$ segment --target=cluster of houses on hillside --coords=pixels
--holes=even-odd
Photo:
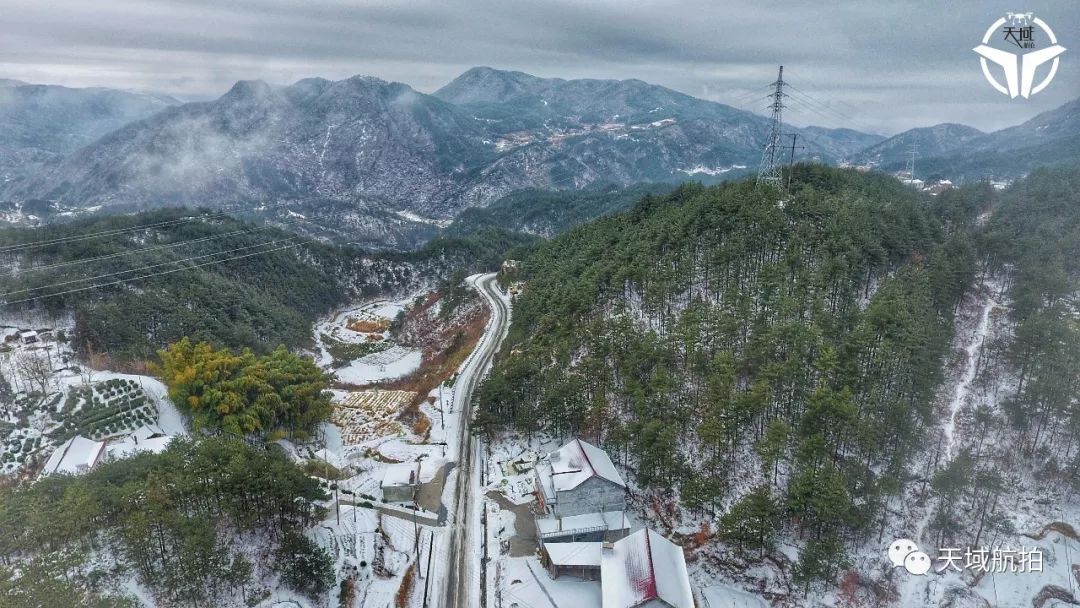
[[[564,575],[601,581],[603,608],[623,608],[646,607],[694,608],[695,604],[682,548],[651,529],[645,528],[633,532],[626,516],[626,484],[606,451],[576,438],[538,462],[535,471],[535,487],[540,513],[535,520],[542,562],[554,579]]]

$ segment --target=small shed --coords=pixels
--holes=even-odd
[[[575,543],[559,543],[544,547],[541,551],[541,562],[547,567],[552,578],[556,579],[564,575],[574,576],[586,580],[595,580],[600,577],[601,569],[601,552],[602,542],[577,542]]]
[[[420,483],[421,463],[403,463],[388,465],[381,484],[383,498],[388,502],[409,502],[413,500],[416,489]]]
[[[20,331],[19,334],[20,339],[23,344],[33,344],[39,342],[39,336],[37,331],[31,330],[27,330],[23,331]]]

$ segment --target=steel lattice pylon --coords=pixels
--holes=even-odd
[[[774,89],[771,106],[772,114],[770,129],[759,168],[757,179],[757,184],[771,184],[778,188],[782,187],[781,170],[781,156],[783,147],[781,142],[782,132],[782,114],[784,93],[783,66],[780,66],[777,80],[772,85]]]

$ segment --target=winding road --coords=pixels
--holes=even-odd
[[[482,461],[481,442],[468,431],[472,415],[472,395],[489,367],[508,329],[510,318],[510,307],[501,294],[494,273],[470,277],[469,281],[485,298],[492,314],[484,333],[457,380],[454,398],[454,409],[462,414],[459,462],[448,558],[449,563],[444,608],[470,607],[483,605],[477,595],[483,580],[477,569],[481,562],[479,536],[481,532],[480,516],[482,507],[479,479]]]

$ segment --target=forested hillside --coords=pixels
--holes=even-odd
[[[666,197],[648,196],[629,211],[576,228],[543,245],[524,261],[525,293],[515,302],[513,323],[500,360],[481,392],[478,425],[489,432],[510,427],[529,434],[541,430],[562,437],[579,435],[604,445],[633,471],[632,481],[661,501],[675,501],[692,514],[718,517],[716,535],[748,554],[768,553],[779,533],[800,539],[796,577],[805,584],[834,579],[847,562],[848,547],[877,533],[884,522],[886,501],[898,494],[909,476],[905,467],[931,421],[935,393],[943,379],[942,361],[949,348],[955,309],[975,278],[977,255],[972,240],[976,216],[994,194],[984,185],[952,191],[935,199],[920,196],[890,177],[799,165],[788,196],[741,181],[708,188],[685,184]]]
[[[493,267],[505,251],[528,240],[497,229],[487,229],[458,238],[436,239],[419,251],[407,253],[372,253],[355,248],[326,245],[267,227],[241,222],[220,214],[177,209],[122,216],[105,216],[32,230],[12,229],[0,230],[0,256],[9,270],[0,279],[0,292],[7,314],[38,313],[75,320],[75,346],[86,354],[109,355],[119,360],[150,359],[156,350],[184,337],[266,352],[281,344],[293,348],[307,344],[314,318],[346,302],[361,297],[408,292],[436,284],[456,271]]]
[[[581,191],[556,191],[533,189],[518,191],[501,198],[485,208],[474,208],[463,211],[445,231],[445,235],[468,235],[485,228],[498,228],[550,238],[564,231],[588,221],[627,209],[647,194],[666,194],[675,188],[674,184],[642,184],[626,187],[608,184],[592,186]]]
[[[330,557],[301,533],[321,516],[322,508],[315,504],[327,496],[317,480],[307,475],[281,452],[251,447],[236,439],[205,438],[198,441],[178,439],[162,454],[145,454],[105,464],[82,476],[51,476],[31,485],[0,489],[0,552],[4,562],[0,569],[0,604],[22,608],[73,606],[125,608],[142,604],[109,592],[117,580],[133,574],[156,597],[169,605],[207,606],[242,601],[258,602],[269,596],[270,590],[258,582],[277,574],[284,586],[312,596],[324,593],[334,581]],[[111,553],[121,565],[106,566],[92,558]],[[258,549],[244,542],[245,537],[259,539]]]
[[[1036,171],[1004,194],[987,229],[986,241],[992,267],[1008,280],[1006,296],[1009,303],[1009,320],[1012,325],[1012,338],[995,350],[996,361],[1014,372],[1014,394],[1003,402],[1006,420],[1001,429],[1010,436],[1013,447],[1055,476],[1059,475],[1074,488],[1080,488],[1080,379],[1080,329],[1078,325],[1076,299],[1080,282],[1080,167]],[[999,384],[1008,384],[1009,377],[996,379]]]

